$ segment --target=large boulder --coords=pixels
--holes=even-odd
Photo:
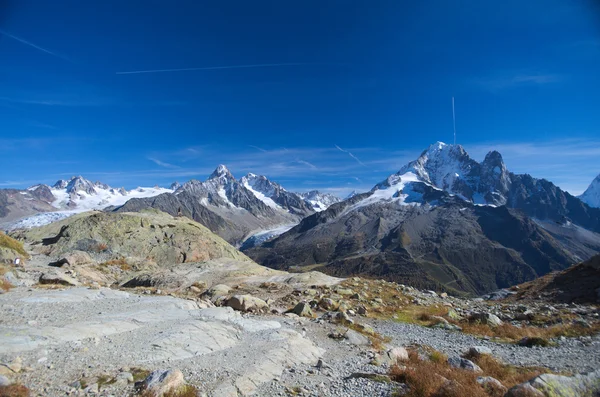
[[[600,370],[595,371],[587,374],[579,374],[571,377],[551,374],[542,374],[522,384],[516,386],[512,388],[507,392],[506,397],[538,396],[555,397],[590,397],[600,395]],[[531,394],[524,394],[529,391]]]
[[[255,297],[251,295],[234,295],[225,302],[225,305],[230,307],[236,310],[246,312],[257,312],[268,309],[268,304],[263,300],[259,298]]]
[[[69,286],[76,286],[80,285],[79,281],[68,275],[64,271],[57,269],[49,269],[49,270],[40,275],[39,282],[41,284],[57,284]]]
[[[168,393],[172,395],[176,394],[185,384],[184,377],[181,371],[177,369],[161,370],[154,370],[142,383],[141,388],[146,391],[147,394],[156,397],[161,397]]]

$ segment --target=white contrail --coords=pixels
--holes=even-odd
[[[250,68],[273,67],[294,66],[315,65],[311,63],[275,63],[273,64],[259,64],[237,65],[216,66],[208,67],[183,68],[173,69],[140,70],[136,71],[115,72],[117,75],[132,74],[155,73],[190,71],[214,70],[227,69],[239,69]]]
[[[452,109],[453,119],[454,137],[454,145],[456,145],[456,131],[455,114],[455,106],[454,97],[452,97]]]
[[[72,62],[71,60],[61,55],[41,47],[37,45],[19,37],[13,35],[4,31],[0,30],[0,34],[1,34],[12,39],[41,51],[67,61]]]
[[[345,153],[346,153],[355,160],[361,165],[367,167],[363,162],[350,152],[346,150],[343,149],[337,145],[334,145],[337,149]]]

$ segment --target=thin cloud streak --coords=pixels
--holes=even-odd
[[[207,67],[182,68],[166,69],[141,70],[133,71],[127,71],[117,72],[114,74],[121,75],[139,74],[154,73],[183,72],[188,71],[200,71],[215,70],[238,69],[258,68],[273,67],[301,66],[318,65],[314,63],[273,63],[271,64],[258,64],[236,65],[215,66]]]
[[[525,73],[517,73],[512,75],[508,75],[486,78],[474,79],[475,84],[491,92],[496,92],[527,86],[532,86],[534,85],[541,86],[553,84],[561,82],[566,77],[557,74]]]
[[[264,153],[268,152],[268,151],[264,149],[257,146],[251,145],[247,145],[250,147],[258,150],[262,152],[266,152]]]
[[[363,162],[350,152],[341,148],[337,145],[334,145],[337,149],[343,152],[348,154],[349,156],[355,160],[361,165],[365,167],[368,167]]]
[[[54,52],[39,46],[31,42],[2,30],[0,30],[0,34],[1,34],[14,40],[26,45],[53,56],[69,62],[73,62],[68,58],[66,57]]]
[[[162,167],[169,168],[181,168],[177,166],[160,160],[152,157],[148,157],[147,159]]]
[[[295,161],[301,164],[307,165],[309,167],[313,169],[318,169],[318,167],[317,167],[311,163],[307,161],[299,159],[298,159]]]

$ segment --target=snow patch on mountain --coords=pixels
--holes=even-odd
[[[317,190],[313,190],[305,193],[296,193],[301,197],[312,207],[312,209],[318,212],[326,210],[330,206],[343,200],[338,197],[327,193],[322,193]]]
[[[271,197],[275,195],[275,185],[264,176],[260,176],[250,173],[240,179],[240,183],[250,191],[257,198],[270,207],[275,209],[282,210],[282,207],[277,204]],[[279,186],[284,192],[286,190]]]
[[[381,202],[396,202],[400,205],[420,205],[422,200],[422,193],[412,189],[411,183],[418,182],[422,182],[419,176],[412,172],[407,172],[401,175],[395,174],[373,188],[370,196],[345,209],[344,213],[348,213],[357,209]]]

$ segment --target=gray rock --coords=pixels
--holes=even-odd
[[[11,384],[10,380],[5,376],[4,375],[0,375],[0,386],[7,386]]]
[[[64,271],[57,269],[50,269],[42,274],[39,279],[39,284],[59,284],[69,286],[78,286],[80,283],[76,280],[68,275]]]
[[[469,354],[472,356],[479,356],[484,354],[491,355],[492,355],[492,351],[490,348],[483,346],[474,346],[469,348]]]
[[[448,358],[448,364],[453,367],[456,368],[461,368],[470,371],[475,372],[479,372],[477,373],[483,372],[481,368],[471,361],[457,356],[453,356],[453,357]]]
[[[348,343],[359,346],[366,345],[370,345],[370,340],[365,336],[353,330],[349,329],[345,332],[344,337],[348,342]]]
[[[508,389],[504,386],[501,382],[494,378],[489,376],[479,376],[476,380],[488,393],[493,392],[495,394],[506,393]]]
[[[299,316],[304,317],[313,317],[313,313],[311,309],[309,304],[305,302],[299,302],[291,311],[291,313],[293,313]]]
[[[375,365],[382,365],[391,366],[401,361],[405,361],[409,359],[408,351],[403,347],[394,347],[381,354],[377,355],[374,360]]]
[[[534,390],[538,393],[531,395],[569,397],[583,397],[600,395],[600,370],[585,374],[580,374],[572,377],[550,374],[542,374],[524,383],[511,388],[506,395],[509,397],[518,397],[525,396],[524,392]]]
[[[496,315],[489,313],[484,313],[476,313],[471,316],[471,321],[478,321],[484,324],[487,324],[493,327],[496,326],[502,325],[503,323]]]
[[[268,307],[267,303],[263,300],[259,298],[249,295],[235,295],[226,301],[224,305],[231,307],[235,310],[246,312],[258,312],[267,309]]]
[[[181,371],[177,369],[171,369],[167,370],[154,370],[143,382],[142,388],[147,391],[152,395],[160,397],[169,392],[175,392],[185,384],[184,377]]]
[[[462,328],[456,325],[449,323],[445,322],[447,323],[440,322],[440,323],[435,324],[431,327],[441,329],[452,331],[460,331],[463,329]]]

